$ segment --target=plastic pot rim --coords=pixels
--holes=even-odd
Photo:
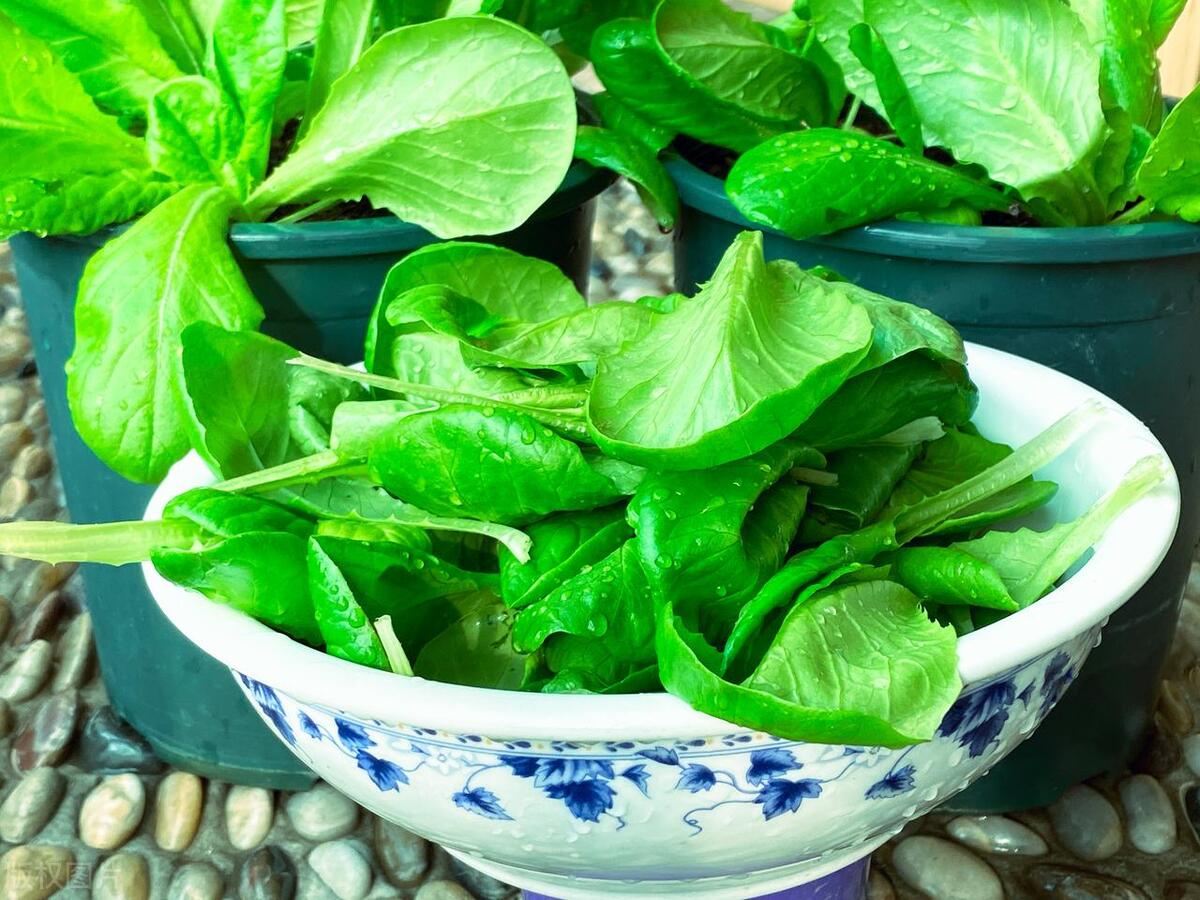
[[[804,243],[878,255],[962,262],[1024,264],[1029,265],[1102,263],[1147,260],[1200,253],[1200,226],[1178,221],[1059,228],[1030,227],[969,226],[888,220],[827,235],[805,239]],[[733,205],[726,194],[724,181],[706,172],[685,159],[677,157],[666,163],[684,205],[746,229],[758,230],[790,240],[783,232],[750,222]]]

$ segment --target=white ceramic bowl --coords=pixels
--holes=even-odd
[[[443,845],[471,865],[518,886],[563,898],[682,895],[694,898],[745,898],[812,881],[862,858],[903,826],[984,774],[1037,726],[1075,676],[1109,616],[1141,586],[1163,558],[1176,528],[1180,495],[1173,475],[1116,520],[1089,560],[1060,587],[1031,607],[959,641],[960,671],[965,689],[932,742],[901,750],[805,744],[747,731],[697,712],[673,696],[530,695],[446,685],[358,667],[298,644],[245,616],[166,582],[147,564],[144,577],[165,615],[199,647],[229,666],[270,727],[320,776],[372,811]],[[1101,400],[1111,411],[1105,421],[1042,473],[1062,486],[1042,520],[1074,518],[1117,482],[1137,459],[1164,451],[1141,422],[1094,390],[1053,370],[998,351],[970,346],[970,369],[983,397],[975,420],[988,435],[1019,445],[1089,398]],[[146,512],[156,518],[169,497],[211,479],[197,457],[173,468]]]

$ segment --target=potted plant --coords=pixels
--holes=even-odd
[[[361,331],[387,269],[399,256],[440,236],[508,232],[500,240],[554,261],[582,283],[588,267],[593,198],[612,176],[571,160],[577,113],[567,71],[546,41],[502,18],[438,18],[433,3],[418,16],[408,4],[353,2],[321,4],[231,0],[218,4],[99,3],[0,2],[0,46],[14,64],[0,89],[7,124],[0,131],[7,158],[0,229],[12,242],[68,504],[76,522],[134,515],[152,490],[131,482],[156,482],[187,447],[179,379],[179,333],[192,321],[211,321],[233,328],[263,327],[305,349],[345,361],[358,357]],[[125,598],[125,606],[99,602],[94,619],[101,666],[114,704],[168,760],[241,781],[301,777],[233,691],[207,688],[214,670],[155,610],[135,573],[86,569],[88,596]],[[486,4],[455,4],[455,12],[479,12]],[[178,675],[184,669],[198,673],[194,685]]]
[[[1050,711],[1092,648],[1103,619],[1131,595],[1166,553],[1178,517],[1179,491],[1164,451],[1140,422],[1090,388],[1034,363],[963,342],[931,313],[763,256],[761,234],[739,234],[699,293],[589,306],[555,267],[491,245],[462,241],[420,249],[393,268],[372,319],[363,370],[316,359],[265,336],[198,323],[184,330],[182,362],[195,455],[172,471],[143,520],[99,525],[0,524],[0,552],[48,560],[141,561],[153,594],[174,623],[234,673],[271,728],[300,758],[358,800],[502,879],[556,896],[743,896],[805,884],[845,865],[861,876],[863,858],[911,818],[951,795],[1011,750]]]
[[[606,123],[666,154],[684,208],[675,241],[678,288],[686,290],[704,276],[733,233],[751,224],[764,228],[769,252],[809,265],[824,265],[857,283],[929,308],[952,322],[966,337],[1046,363],[1105,391],[1151,425],[1184,475],[1185,517],[1170,556],[1142,593],[1110,623],[1103,645],[1059,711],[1021,752],[960,802],[990,809],[1040,805],[1080,778],[1120,767],[1135,753],[1147,725],[1200,527],[1200,481],[1194,473],[1200,426],[1178,411],[1188,407],[1197,373],[1193,344],[1200,322],[1195,285],[1200,274],[1200,193],[1194,149],[1200,139],[1200,92],[1166,110],[1154,55],[1183,5],[1161,2],[1128,9],[1114,4],[1029,0],[983,5],[957,0],[918,11],[894,0],[809,0],[770,24],[757,23],[710,0],[663,0],[646,16],[609,22],[595,36],[591,54],[605,88]]]

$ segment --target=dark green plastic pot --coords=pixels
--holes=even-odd
[[[1038,732],[973,788],[955,798],[955,808],[994,811],[1043,805],[1083,778],[1120,769],[1138,752],[1148,724],[1200,529],[1200,479],[1197,475],[1200,425],[1200,227],[1179,223],[1053,229],[962,227],[891,221],[801,242],[764,228],[766,257],[790,259],[804,266],[823,265],[872,290],[929,308],[956,325],[965,338],[1047,364],[1101,390],[1144,420],[1166,447],[1178,471],[1184,498],[1183,515],[1174,545],[1159,571],[1110,622],[1079,678]],[[741,216],[726,197],[723,182],[682,160],[670,164],[684,208],[675,243],[677,289],[687,291],[708,278],[736,232],[756,227]]]
[[[103,678],[115,709],[146,737],[161,758],[184,769],[233,782],[291,789],[311,784],[313,776],[269,733],[235,686],[227,670],[194,647],[161,614],[148,593],[138,567],[82,567]],[[234,225],[231,242],[249,284],[267,312],[263,330],[306,352],[348,364],[361,359],[366,320],[389,268],[407,253],[437,240],[430,233],[392,217],[292,225]],[[64,365],[74,346],[73,305],[85,262],[118,230],[109,229],[85,238],[16,236],[11,241],[71,520],[82,523],[141,518],[154,487],[129,482],[112,472],[88,449],[72,426],[66,400]],[[614,180],[611,174],[576,162],[557,193],[519,230],[486,239],[557,264],[585,291],[587,284],[596,195]]]

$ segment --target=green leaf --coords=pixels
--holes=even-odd
[[[815,547],[804,550],[791,557],[786,564],[771,576],[752,599],[740,609],[723,652],[722,669],[727,672],[735,671],[745,650],[760,632],[774,633],[763,628],[773,614],[796,601],[798,592],[827,575],[871,562],[880,554],[898,547],[894,525],[884,521],[847,534],[834,537]]]
[[[218,537],[229,538],[248,532],[286,532],[306,539],[314,530],[313,522],[276,503],[257,497],[236,494],[212,488],[196,488],[178,495],[170,500],[164,509],[163,520],[185,520]]]
[[[491,522],[485,522],[464,518],[438,516],[395,498],[382,489],[361,480],[342,477],[327,477],[294,486],[278,492],[278,501],[309,515],[323,519],[340,519],[353,523],[390,525],[461,534],[477,534],[498,541],[519,560],[528,559],[531,541],[529,537],[517,529]]]
[[[241,127],[236,111],[228,104],[220,90],[208,79],[198,76],[189,76],[164,83],[151,97],[146,138],[149,160],[155,169],[172,180],[183,183],[211,183],[225,188],[231,195],[244,198],[248,189],[244,175],[234,163],[240,146]]]
[[[1161,212],[1179,216],[1189,222],[1200,222],[1200,90],[1195,90],[1175,106],[1164,122],[1162,128],[1151,144],[1137,174],[1137,185],[1142,194]]]
[[[552,512],[588,508],[616,500],[619,494],[611,481],[591,469],[577,445],[555,434],[529,416],[502,409],[491,410],[451,404],[434,411],[419,413],[399,420],[388,437],[373,448],[368,461],[373,479],[396,495],[437,514],[471,517],[510,524],[533,521]]]
[[[376,400],[372,401],[350,401],[339,404],[333,414],[330,432],[330,446],[344,459],[366,458],[369,454],[371,447],[385,435],[399,418],[436,407],[436,405],[405,400]]]
[[[895,515],[905,508],[953,487],[991,467],[1011,455],[1011,448],[970,433],[950,429],[942,438],[929,444],[890,497],[884,510],[884,515]],[[975,530],[998,521],[1028,512],[1046,503],[1058,490],[1053,482],[1028,479],[961,510],[928,533],[932,535],[959,533]]]
[[[888,142],[865,135],[823,127],[779,136],[744,153],[733,166],[726,181],[726,190],[737,209],[750,220],[784,232],[791,237],[801,239],[872,222],[903,212],[934,210],[965,203],[979,209],[1004,209],[1008,205],[1004,195],[971,177],[939,163],[916,157]]]
[[[933,416],[947,425],[959,425],[968,422],[978,401],[978,392],[960,365],[931,359],[922,353],[909,353],[882,366],[851,377],[796,430],[795,437],[824,452],[875,441],[915,421]]]
[[[1089,225],[1102,223],[1108,217],[1104,201],[1091,173],[1091,161],[1108,134],[1098,95],[1099,61],[1076,14],[1061,0],[947,0],[939,5],[940,16],[913,16],[911,5],[901,0],[864,0],[865,18],[887,43],[923,123],[929,142],[946,148],[961,162],[981,164],[993,180],[1014,187],[1049,224]]]
[[[160,39],[162,46],[184,73],[193,74],[202,72],[206,38],[187,0],[135,0],[150,26]]]
[[[786,716],[786,733],[765,723],[777,720],[779,709],[764,709],[762,724],[732,721],[795,739],[820,740],[836,743],[895,745],[930,739],[962,688],[957,672],[956,634],[930,621],[916,597],[899,585],[880,580],[830,589],[794,609],[784,621],[775,640],[744,685],[749,690],[774,696],[801,710]],[[828,732],[835,729],[843,736],[834,738]]]
[[[729,626],[740,608],[782,564],[804,513],[808,489],[785,478],[792,466],[823,464],[821,455],[801,444],[785,440],[749,457],[706,470],[683,472],[660,472],[649,475],[630,501],[628,516],[637,528],[636,545],[656,601],[671,601],[680,614],[701,619],[707,633]]]
[[[360,385],[303,367],[287,366],[287,420],[292,455],[313,455],[332,448],[332,423],[337,411],[342,405],[362,401],[368,394]]]
[[[325,6],[331,2],[336,4],[341,0],[285,0],[284,5],[287,42],[289,48],[313,41],[316,37]]]
[[[913,547],[902,549],[888,557],[887,561],[891,568],[891,578],[924,600],[941,605],[973,606],[1009,612],[1017,611],[1019,607],[1010,595],[998,571],[991,565],[960,549],[941,547]]]
[[[457,599],[455,606],[459,616],[425,644],[414,664],[414,671],[421,677],[441,682],[505,690],[517,690],[523,685],[529,661],[514,651],[509,636],[512,625],[511,617],[500,602],[490,592],[480,592]]]
[[[1156,130],[1161,122],[1163,106],[1156,52],[1158,46],[1150,22],[1150,0],[1072,0],[1071,5],[1079,15],[1101,58],[1100,71],[1102,96],[1106,104],[1115,105],[1127,112],[1138,125]]]
[[[608,91],[601,91],[590,97],[605,127],[613,131],[638,141],[647,147],[652,153],[657,154],[671,143],[675,135],[671,130],[645,119],[617,97]]]
[[[350,662],[390,672],[390,666],[379,638],[342,573],[323,548],[320,538],[309,538],[307,546],[307,558],[310,590],[316,621],[328,654]]]
[[[0,152],[6,162],[0,176],[0,238],[25,229],[41,234],[90,233],[105,225],[130,219],[167,197],[173,187],[151,173],[143,143],[122,131],[115,119],[102,114],[85,93],[76,76],[63,67],[45,43],[19,29],[8,19],[0,14]]]
[[[823,525],[831,525],[842,532],[857,530],[873,520],[884,507],[898,482],[904,477],[921,450],[920,444],[878,444],[844,449],[829,455],[827,470],[838,477],[835,485],[814,485],[808,501]]]
[[[185,328],[181,336],[183,377],[190,416],[188,424],[193,446],[211,467],[225,479],[274,466],[287,460],[289,445],[287,387],[289,375],[287,361],[297,355],[297,351],[265,335],[249,332],[232,333],[202,321]]]
[[[231,199],[217,188],[193,186],[170,198],[105,246],[91,260],[84,271],[75,308],[76,346],[67,366],[68,397],[74,424],[86,442],[106,464],[130,480],[154,482],[188,449],[187,408],[184,402],[180,334],[192,322],[210,322],[229,330],[254,329],[262,319],[262,311],[249,290],[224,238]]]
[[[260,217],[285,202],[369,198],[371,202],[442,237],[509,231],[524,222],[559,185],[571,161],[576,116],[570,79],[552,50],[516,26],[497,20],[466,17],[440,20],[391,32],[380,38],[332,88],[304,139],[251,198]],[[396,97],[397,104],[385,115],[380,115],[379,97]]]
[[[545,597],[560,584],[569,580],[586,568],[594,566],[625,543],[634,533],[626,521],[624,507],[609,506],[598,509],[555,515],[527,527],[526,531],[533,543],[529,559],[523,563],[505,547],[500,547],[499,556],[502,599],[509,608],[521,609]]]
[[[508,321],[492,314],[480,304],[441,285],[427,285],[415,288],[392,299],[385,313],[388,327],[408,332],[400,337],[401,344],[405,342],[415,326],[423,326],[460,342],[464,361],[471,365],[485,365],[532,369],[557,367],[591,361],[619,351],[647,331],[655,314],[645,307],[632,304],[608,303],[582,309],[542,321]]]
[[[184,74],[168,54],[138,4],[124,0],[92,0],[64,3],[47,0],[4,0],[0,8],[22,28],[50,44],[63,64],[78,76],[89,94],[102,106],[117,113],[139,118],[144,116],[150,97],[161,83]]]
[[[266,171],[274,118],[274,104],[282,89],[287,53],[283,0],[224,0],[214,22],[206,59],[206,75],[219,86],[236,111],[241,124],[236,161],[238,170],[248,184],[254,185],[261,181]]]
[[[335,81],[351,69],[371,43],[376,5],[375,0],[325,0],[316,37],[313,64],[304,116],[301,125],[301,135],[306,132],[316,114],[323,106]]]
[[[290,533],[246,532],[197,551],[171,549],[155,550],[150,557],[155,569],[167,580],[245,613],[296,639],[316,645],[320,639],[308,586],[305,540]]]
[[[921,121],[908,89],[885,42],[871,26],[861,22],[850,29],[850,49],[872,76],[882,104],[881,111],[905,147],[919,156],[925,150]]]
[[[598,167],[607,168],[628,179],[633,183],[639,195],[663,230],[671,230],[679,217],[679,200],[674,183],[652,150],[636,140],[610,130],[588,126],[582,126],[577,129],[575,156]]]
[[[957,675],[955,632],[930,621],[915,596],[895,583],[876,581],[830,588],[792,610],[755,670],[741,685],[725,681],[712,670],[714,653],[697,635],[688,634],[668,603],[659,610],[657,640],[660,674],[667,689],[698,710],[737,724],[789,739],[826,743],[899,747],[930,738],[962,687]]]
[[[818,41],[828,55],[839,65],[848,90],[881,114],[886,111],[877,90],[874,77],[851,49],[850,36],[853,28],[864,21],[863,0],[806,0],[807,15]]]
[[[654,23],[629,19],[614,20],[597,29],[590,49],[596,72],[610,94],[653,125],[741,152],[775,134],[827,120],[829,113],[824,83],[818,70],[806,60],[773,42],[766,28],[712,0],[692,4],[668,0],[659,5]]]
[[[1122,512],[1163,481],[1167,469],[1161,457],[1147,457],[1134,465],[1124,479],[1075,521],[1058,524],[1043,532],[1022,529],[1011,532],[993,531],[975,540],[953,545],[957,549],[994,566],[1019,608],[1025,608],[1041,597],[1100,539],[1111,524]]]
[[[1186,5],[1187,0],[1149,0],[1149,23],[1154,41],[1157,46],[1161,46],[1166,40]]]
[[[747,231],[737,237],[702,292],[670,313],[657,317],[645,337],[618,354],[600,360],[588,403],[589,427],[602,450],[613,456],[657,468],[686,469],[710,467],[759,451],[790,433],[838,388],[868,351],[872,331],[867,313],[841,296],[828,294],[803,284],[762,257],[762,234]],[[706,365],[698,371],[689,360],[703,359]]]

